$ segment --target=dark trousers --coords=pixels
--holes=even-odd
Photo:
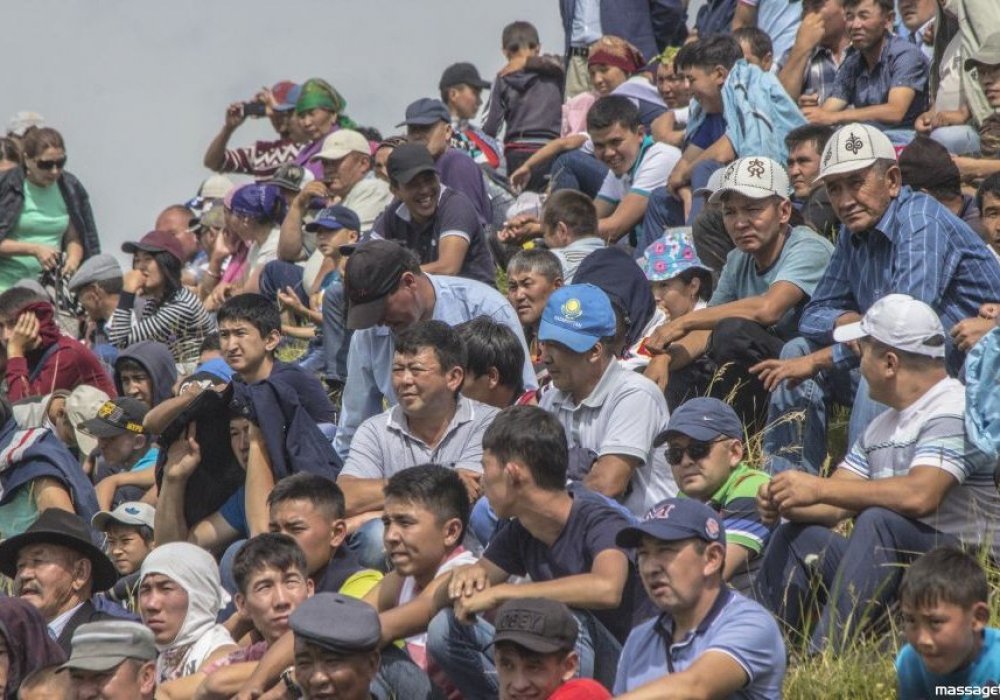
[[[524,189],[532,192],[541,193],[545,191],[552,162],[553,161],[549,161],[544,164],[532,169],[530,178]],[[526,162],[537,150],[525,149],[515,149],[505,150],[504,156],[506,161],[508,176],[514,172]]]

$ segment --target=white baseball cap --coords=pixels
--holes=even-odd
[[[833,336],[837,342],[846,342],[869,336],[895,349],[935,358],[943,358],[945,354],[945,331],[937,313],[925,303],[905,294],[889,294],[876,301],[864,315],[860,322],[844,325],[835,329]]]
[[[704,186],[694,190],[693,194],[707,197],[719,189],[722,184],[726,169],[725,167],[720,167],[712,173]]]
[[[790,186],[787,173],[782,165],[766,157],[760,156],[751,156],[738,159],[725,168],[720,186],[713,192],[708,201],[713,204],[719,202],[726,193],[735,192],[753,199],[763,199],[774,196],[788,199]]]
[[[313,156],[310,160],[338,160],[353,152],[371,156],[371,147],[367,139],[359,132],[349,129],[339,129],[325,138],[320,152]]]
[[[155,519],[155,508],[148,504],[135,501],[122,503],[112,511],[101,511],[95,514],[92,519],[92,526],[99,531],[105,531],[109,523],[113,522],[126,525],[154,527]]]
[[[66,405],[67,420],[73,428],[81,455],[88,456],[97,448],[97,439],[77,427],[80,423],[97,415],[98,409],[110,399],[107,393],[89,385],[79,385],[67,396]]]
[[[879,160],[897,160],[896,151],[887,135],[875,127],[866,124],[852,123],[839,128],[832,136],[826,145],[822,154],[820,171],[817,182],[828,176],[851,172],[869,167]]]
[[[235,189],[234,182],[225,175],[217,174],[213,174],[206,179],[199,188],[198,195],[204,199],[216,200],[225,198],[225,196]]]

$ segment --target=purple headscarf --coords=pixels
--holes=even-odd
[[[250,217],[259,220],[280,223],[285,213],[285,202],[278,187],[272,184],[251,183],[242,186],[235,190],[228,205],[231,211],[238,215]]]
[[[34,606],[16,597],[2,597],[0,601],[0,633],[6,642],[9,659],[9,668],[4,698],[10,700],[16,698],[19,686],[27,676],[39,669],[65,662],[67,657],[60,646],[49,635],[48,628],[42,616]]]

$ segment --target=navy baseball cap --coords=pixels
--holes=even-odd
[[[744,432],[741,421],[731,406],[716,398],[706,397],[698,397],[686,401],[672,413],[666,429],[659,433],[654,440],[654,447],[662,446],[672,434],[682,434],[694,440],[705,442],[713,441],[722,436],[738,439],[742,439]]]
[[[616,535],[616,545],[625,548],[635,548],[639,546],[644,535],[663,541],[676,541],[696,538],[708,542],[717,542],[725,544],[725,531],[722,519],[719,514],[706,504],[687,498],[670,498],[659,503],[648,512],[642,522],[636,526],[624,528]]]
[[[341,205],[336,205],[320,210],[315,219],[304,227],[307,232],[315,232],[321,229],[339,230],[344,229],[359,232],[361,227],[358,215],[348,207]]]
[[[616,317],[609,297],[603,290],[593,284],[580,284],[561,287],[551,294],[542,313],[538,334],[538,340],[559,342],[576,352],[585,352],[593,348],[600,339],[616,335],[617,326]]]
[[[444,103],[437,99],[429,98],[421,98],[411,103],[406,109],[404,121],[396,125],[396,127],[407,126],[429,126],[440,121],[451,122],[451,115]]]

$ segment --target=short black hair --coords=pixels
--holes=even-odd
[[[587,131],[594,131],[606,129],[617,124],[636,133],[641,125],[639,110],[629,98],[619,95],[612,94],[598,98],[588,110],[586,119]]]
[[[713,292],[714,283],[712,275],[710,271],[706,269],[698,267],[692,267],[686,269],[677,275],[677,278],[681,280],[684,284],[689,284],[693,279],[698,278],[701,282],[698,293],[699,298],[706,302],[710,300]]]
[[[109,520],[101,530],[107,535],[110,528],[115,528],[133,532],[139,535],[143,542],[148,545],[154,542],[155,538],[155,534],[152,527],[146,525],[142,525],[126,523],[114,520]]]
[[[412,326],[401,331],[395,338],[395,353],[407,356],[417,355],[424,348],[432,348],[436,358],[440,364],[442,372],[446,372],[455,367],[466,368],[466,356],[465,349],[459,334],[455,329],[442,321],[434,320],[417,322]]]
[[[515,52],[524,49],[532,49],[540,46],[540,41],[537,29],[532,23],[525,21],[515,21],[505,26],[502,32],[502,46],[503,50]]]
[[[470,511],[468,491],[454,470],[438,464],[424,464],[401,470],[390,477],[384,488],[384,498],[417,504],[434,513],[439,524],[456,517],[461,522],[463,536],[467,528]]]
[[[732,32],[732,37],[738,42],[745,42],[749,45],[752,55],[761,60],[769,54],[773,55],[773,44],[769,35],[759,27],[753,26],[744,27]]]
[[[323,511],[329,519],[341,519],[345,517],[346,510],[344,494],[338,485],[332,480],[324,476],[304,472],[300,472],[284,478],[277,482],[268,496],[267,503],[269,508],[273,508],[278,504],[286,501],[297,500],[309,502],[316,508]]]
[[[233,562],[232,573],[240,593],[246,595],[251,577],[256,573],[266,568],[274,568],[283,572],[292,569],[298,570],[304,578],[308,577],[308,569],[304,553],[294,539],[288,535],[280,533],[262,533],[246,541],[236,555]]]
[[[697,67],[708,70],[720,65],[730,71],[739,60],[743,59],[743,54],[738,42],[729,34],[714,34],[697,40],[687,45],[689,48],[688,52],[679,52],[675,60],[675,66],[679,68]]]
[[[206,335],[199,347],[199,355],[207,351],[221,351],[220,337],[217,331]]]
[[[979,186],[976,193],[976,200],[977,208],[981,211],[983,210],[985,194],[990,194],[1000,199],[1000,172],[991,175],[984,179]]]
[[[900,603],[916,608],[930,607],[940,603],[953,604],[967,609],[980,602],[988,602],[989,588],[986,573],[976,558],[958,548],[944,546],[933,549],[914,561],[903,574],[899,589]]]
[[[31,289],[24,287],[18,287],[14,286],[0,294],[0,321],[7,320],[14,320],[12,317],[29,304],[39,302],[48,302],[49,300]]]
[[[217,313],[217,322],[220,327],[224,321],[246,321],[255,327],[264,338],[274,331],[280,332],[281,328],[280,312],[275,304],[262,295],[253,293],[244,293],[232,297],[223,303]]]
[[[598,218],[596,208],[592,199],[583,193],[572,189],[562,189],[552,194],[545,202],[542,214],[543,225],[548,228],[555,228],[560,222],[565,224],[573,236],[580,238],[590,236],[596,236],[598,232]]]
[[[835,130],[832,126],[815,124],[804,124],[789,131],[785,138],[785,144],[788,150],[790,151],[802,143],[813,142],[818,153],[822,154],[825,147]]]
[[[523,370],[525,355],[520,339],[508,326],[497,322],[487,316],[479,316],[456,327],[465,348],[467,372],[479,376],[487,375],[491,367],[497,368],[500,385],[512,389],[515,395],[520,395],[523,391]]]
[[[568,459],[568,448],[566,435],[562,426],[553,414],[536,406],[514,406],[501,410],[483,436],[483,449],[490,451],[502,464],[516,459],[525,464],[539,488],[552,491],[565,490]]]
[[[874,5],[875,5],[881,9],[883,15],[889,14],[895,12],[895,5],[893,0],[872,0]],[[843,0],[843,7],[845,10],[856,7],[864,0]]]

